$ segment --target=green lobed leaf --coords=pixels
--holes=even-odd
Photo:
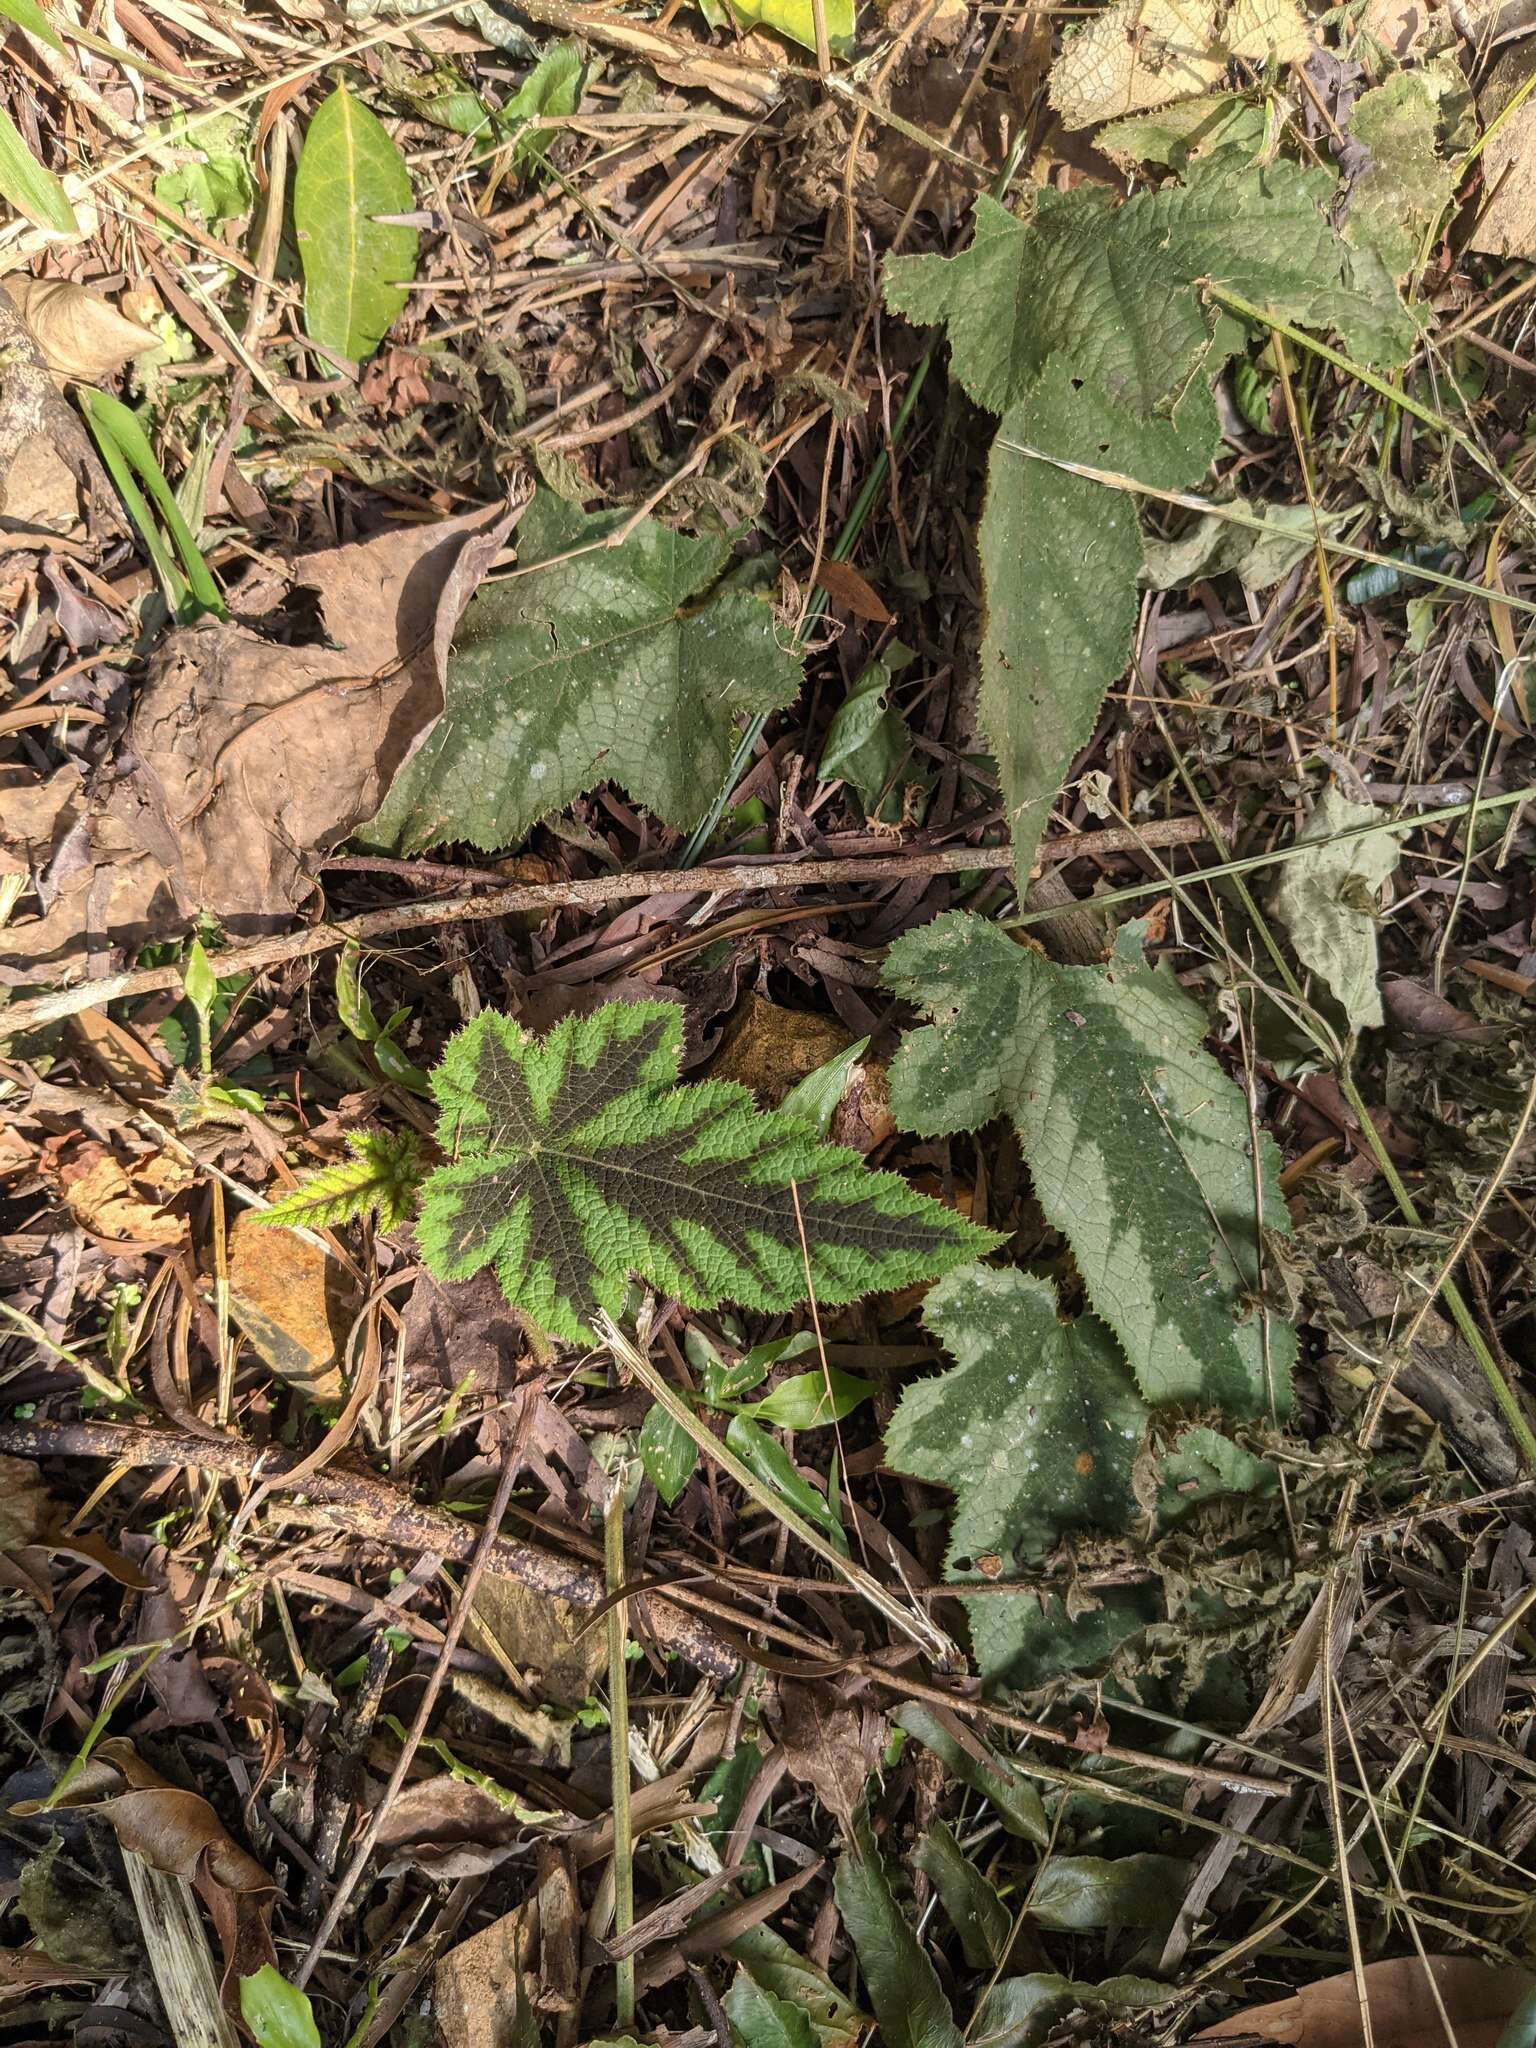
[[[354,1157],[308,1175],[299,1186],[257,1215],[257,1221],[271,1225],[304,1226],[317,1230],[335,1227],[373,1212],[383,1233],[398,1226],[411,1211],[425,1171],[417,1139],[411,1131],[392,1133],[362,1131],[348,1133],[346,1141]]]
[[[587,1342],[598,1310],[621,1316],[632,1275],[696,1308],[728,1300],[764,1310],[786,1310],[808,1297],[834,1304],[943,1273],[997,1241],[893,1175],[869,1170],[855,1152],[818,1144],[800,1119],[757,1110],[747,1089],[730,1082],[678,1084],[682,1012],[672,1003],[611,1003],[536,1040],[500,1013],[487,1011],[453,1038],[431,1080],[440,1107],[439,1140],[449,1159],[425,1184],[419,1228],[423,1256],[439,1278],[461,1279],[492,1265],[509,1299],[552,1333]]]
[[[78,237],[82,230],[60,179],[36,160],[9,115],[0,108],[0,197],[37,225],[59,234]]]
[[[837,1862],[833,1895],[855,1947],[884,2048],[964,2048],[964,2041],[932,1964],[892,1894],[887,1868],[866,1822],[858,1827],[855,1838]]]
[[[443,713],[398,775],[370,831],[378,842],[412,852],[453,839],[490,849],[518,842],[538,819],[606,779],[615,781],[667,823],[684,831],[698,821],[731,766],[739,718],[769,713],[792,701],[800,685],[800,660],[777,641],[771,607],[749,591],[716,588],[732,557],[731,541],[715,535],[684,536],[645,518],[617,547],[601,545],[628,516],[621,511],[587,515],[546,490],[538,492],[520,524],[519,574],[481,589],[464,613],[450,658]]]
[[[984,594],[980,711],[999,766],[1018,873],[1027,873],[1064,775],[1092,734],[1104,693],[1127,665],[1138,613],[1143,546],[1135,497],[1063,470],[1042,455],[1125,472],[1154,487],[1181,488],[1200,482],[1221,440],[1209,383],[1199,379],[1173,419],[1143,419],[1115,402],[1067,360],[1058,360],[1002,418],[992,450],[987,492],[978,538]]]
[[[1300,850],[1283,864],[1274,894],[1275,912],[1287,928],[1299,961],[1322,979],[1341,1006],[1353,1030],[1381,1027],[1385,1018],[1378,984],[1377,897],[1401,859],[1401,847],[1394,833],[1362,831],[1381,815],[1376,806],[1352,802],[1334,783],[1327,788],[1302,827],[1295,843]]]
[[[1169,974],[1144,965],[1139,926],[1123,930],[1107,967],[1064,967],[978,918],[954,912],[901,939],[888,954],[884,979],[929,1014],[933,1027],[908,1037],[891,1068],[892,1106],[898,1121],[927,1136],[976,1129],[1000,1113],[1013,1118],[1043,1212],[1069,1242],[1093,1309],[1114,1330],[1147,1401],[1202,1403],[1240,1417],[1287,1412],[1295,1333],[1258,1303],[1257,1224],[1288,1230],[1274,1143],[1262,1134],[1257,1163],[1245,1098],[1202,1048],[1206,1017]],[[1264,1204],[1262,1220],[1254,1215],[1256,1186]]]
[[[1001,415],[980,538],[985,595],[981,715],[999,765],[1020,878],[1027,875],[1053,799],[1074,755],[1090,736],[1103,694],[1128,659],[1142,556],[1134,494],[1049,468],[1021,450],[1117,473],[1133,482],[1174,490],[1198,482],[1220,442],[1209,382],[1242,340],[1242,328],[1219,312],[1210,288],[1223,288],[1295,322],[1335,328],[1355,355],[1391,363],[1406,360],[1418,332],[1374,251],[1351,249],[1325,217],[1332,177],[1282,160],[1254,165],[1243,148],[1226,148],[1187,166],[1184,178],[1118,205],[1097,185],[1038,194],[1026,220],[986,197],[977,201],[972,245],[955,257],[892,258],[885,267],[886,303],[912,320],[946,327],[954,374],[977,403]]]
[[[1441,146],[1452,138],[1446,133],[1472,106],[1469,88],[1453,59],[1444,56],[1420,68],[1398,71],[1357,99],[1349,120],[1350,139],[1366,153],[1363,166],[1351,180],[1344,232],[1349,241],[1374,250],[1390,274],[1400,280],[1411,276],[1428,235],[1454,197],[1459,167]]]
[[[1309,504],[1254,506],[1238,497],[1233,506],[1262,522],[1262,530],[1212,512],[1197,519],[1188,531],[1171,541],[1145,541],[1142,580],[1148,587],[1160,590],[1185,587],[1197,579],[1234,571],[1247,589],[1264,592],[1283,579],[1296,564],[1314,551],[1319,527],[1325,536],[1334,534],[1355,515],[1315,511]]]
[[[399,150],[378,118],[342,84],[320,105],[308,127],[294,183],[293,216],[304,281],[304,325],[311,340],[358,364],[370,358],[405,304],[417,264],[418,236],[414,228],[386,224],[377,217],[409,213],[414,203],[409,173]]]

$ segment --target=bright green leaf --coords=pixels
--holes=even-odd
[[[514,138],[511,161],[514,169],[523,170],[542,161],[555,130],[530,125],[537,116],[565,117],[576,113],[580,105],[587,68],[581,44],[571,39],[554,45],[543,54],[530,76],[494,117],[498,144]]]
[[[847,1535],[827,1499],[797,1472],[781,1442],[754,1423],[737,1416],[731,1419],[726,1436],[727,1446],[739,1456],[757,1478],[798,1513],[825,1531],[838,1550],[847,1555]]]
[[[669,1507],[676,1502],[696,1468],[699,1452],[693,1439],[661,1406],[653,1406],[647,1414],[639,1434],[638,1447],[644,1470],[661,1497]]]
[[[837,1109],[870,1042],[868,1036],[858,1040],[798,1082],[779,1104],[781,1113],[800,1117],[812,1126],[821,1138],[827,1135]]]
[[[193,938],[188,948],[183,968],[183,984],[186,997],[194,1009],[206,1016],[211,1012],[218,997],[218,979],[213,966],[200,940]]]
[[[927,1135],[974,1130],[1001,1113],[1013,1118],[1043,1212],[1068,1239],[1093,1308],[1118,1336],[1143,1394],[1151,1403],[1195,1402],[1241,1416],[1287,1412],[1295,1335],[1290,1326],[1258,1305],[1256,1187],[1262,1191],[1264,1225],[1287,1230],[1274,1141],[1262,1134],[1255,1163],[1247,1103],[1202,1045],[1207,1020],[1170,974],[1144,965],[1138,926],[1123,931],[1107,967],[1063,967],[980,919],[955,912],[901,939],[887,957],[886,983],[928,1012],[934,1027],[908,1037],[892,1068],[892,1110],[906,1127]]]
[[[1251,160],[1263,146],[1266,133],[1266,110],[1240,92],[1222,92],[1185,100],[1111,122],[1098,129],[1094,146],[1120,164],[1153,163],[1182,171],[1191,161],[1226,147],[1240,148]]]
[[[838,1861],[833,1884],[836,1903],[855,1948],[879,2028],[882,2048],[964,2048],[964,2041],[931,1962],[893,1896],[887,1867],[865,1823]]]
[[[272,1964],[266,1964],[258,1971],[239,1980],[240,2015],[260,2048],[321,2048],[321,2039],[308,1995],[287,1982]]]
[[[1357,516],[1350,512],[1316,512],[1307,504],[1253,506],[1238,498],[1233,508],[1263,522],[1262,530],[1214,512],[1198,518],[1187,532],[1172,541],[1145,541],[1142,581],[1157,591],[1185,587],[1198,578],[1234,571],[1246,588],[1260,593],[1280,582],[1296,564],[1314,552],[1319,528],[1326,537]]]
[[[250,127],[248,117],[234,113],[207,119],[170,123],[163,137],[168,148],[189,159],[154,178],[155,197],[164,204],[213,226],[249,215],[256,202],[256,186],[248,161]]]
[[[875,1391],[870,1383],[829,1366],[782,1382],[769,1396],[740,1411],[750,1419],[786,1429],[801,1430],[825,1426],[842,1419],[859,1407]]]
[[[1430,231],[1454,197],[1459,165],[1443,149],[1449,129],[1472,103],[1466,79],[1448,57],[1419,68],[1400,70],[1358,98],[1349,119],[1351,140],[1365,152],[1364,164],[1350,184],[1344,231],[1350,242],[1374,249],[1391,275],[1401,281],[1413,272]]]
[[[668,824],[683,830],[697,822],[731,767],[739,718],[765,713],[791,702],[800,685],[800,658],[779,642],[770,606],[744,589],[714,590],[731,560],[731,543],[717,535],[683,536],[646,519],[616,548],[600,544],[630,515],[614,512],[588,516],[542,490],[524,515],[519,532],[519,568],[548,563],[485,587],[473,598],[455,637],[442,715],[394,782],[370,835],[408,852],[456,839],[487,849],[517,843],[538,819],[606,779],[617,782]]]
[[[426,1168],[414,1132],[388,1133],[364,1130],[347,1133],[346,1142],[354,1157],[311,1174],[300,1185],[256,1216],[264,1224],[307,1227],[316,1230],[334,1228],[373,1211],[380,1231],[391,1231],[410,1214]]]
[[[742,25],[766,27],[809,50],[816,50],[815,18],[812,0],[731,0],[733,12]],[[841,54],[851,47],[856,27],[855,0],[824,0],[824,22],[829,48]]]
[[[1385,1022],[1378,982],[1377,907],[1380,890],[1398,866],[1402,850],[1396,835],[1388,831],[1362,831],[1381,816],[1375,805],[1355,803],[1330,784],[1307,819],[1294,844],[1301,849],[1284,862],[1274,893],[1274,909],[1288,931],[1299,961],[1322,979],[1343,1009],[1352,1029],[1378,1028]]]
[[[37,225],[63,235],[78,237],[83,232],[64,188],[56,176],[36,161],[10,116],[0,109],[0,197]]]
[[[359,364],[372,356],[403,306],[416,271],[419,238],[415,228],[385,224],[378,217],[409,213],[414,203],[409,173],[399,150],[375,115],[342,84],[324,101],[309,124],[294,184],[294,222],[304,280],[305,329],[311,340]]]
[[[786,1310],[808,1297],[835,1304],[945,1271],[996,1241],[892,1175],[872,1171],[851,1151],[817,1144],[800,1120],[757,1110],[747,1089],[722,1080],[680,1086],[681,1010],[671,1003],[610,1003],[590,1015],[566,1020],[541,1042],[498,1013],[486,1011],[452,1040],[431,1080],[441,1111],[439,1141],[452,1163],[437,1169],[424,1190],[419,1233],[423,1256],[439,1278],[462,1279],[492,1265],[509,1299],[554,1333],[587,1342],[598,1310],[621,1315],[632,1274],[696,1308],[730,1299],[759,1309]]]
[[[36,0],[0,0],[0,17],[8,19],[39,40],[59,51],[63,51],[64,45]]]

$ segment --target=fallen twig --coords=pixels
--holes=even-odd
[[[819,861],[784,861],[633,873],[551,883],[521,884],[441,900],[405,903],[229,948],[215,956],[219,975],[259,974],[290,961],[336,949],[346,943],[463,921],[492,919],[528,912],[592,908],[658,894],[725,895],[866,881],[906,880],[917,874],[941,874],[1008,867],[1013,859],[1011,846],[913,849],[887,855]],[[0,1012],[0,1033],[9,1037],[113,1001],[181,988],[182,970],[173,965],[110,975],[12,1005]],[[1051,863],[1200,841],[1207,835],[1199,818],[1182,818],[1064,836],[1041,846],[1037,859]]]

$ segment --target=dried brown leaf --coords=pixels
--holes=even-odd
[[[122,315],[108,300],[73,281],[21,277],[8,280],[7,291],[30,328],[51,372],[60,380],[97,384],[114,374],[136,357],[160,346],[159,335]]]

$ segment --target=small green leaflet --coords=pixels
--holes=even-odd
[[[294,184],[294,222],[304,280],[305,328],[311,340],[358,364],[371,357],[403,306],[416,271],[418,238],[415,228],[385,224],[377,217],[409,213],[414,205],[410,177],[400,152],[375,115],[342,84],[324,101],[309,124]]]
[[[1356,803],[1330,784],[1307,819],[1295,843],[1298,850],[1284,863],[1274,892],[1274,907],[1303,966],[1319,975],[1342,1008],[1352,1030],[1381,1027],[1385,1018],[1378,983],[1377,904],[1380,890],[1399,864],[1402,849],[1395,833],[1364,830],[1381,816],[1374,805]]]
[[[336,1227],[372,1212],[376,1215],[378,1230],[388,1232],[409,1216],[425,1172],[417,1140],[411,1131],[396,1133],[361,1131],[345,1135],[352,1158],[312,1173],[300,1185],[259,1214],[257,1220],[265,1224],[309,1227],[316,1230]]]
[[[830,722],[818,773],[823,780],[839,777],[855,789],[866,812],[894,825],[902,818],[905,799],[902,784],[932,785],[932,773],[914,760],[911,735],[902,714],[888,705],[887,694],[895,678],[914,658],[912,650],[896,640],[857,677]]]
[[[1256,1163],[1244,1097],[1203,1049],[1205,1015],[1170,976],[1143,964],[1139,926],[1124,929],[1108,967],[1062,967],[979,918],[955,912],[900,940],[886,959],[886,984],[927,1011],[935,1027],[909,1036],[891,1068],[892,1105],[899,1122],[926,1135],[975,1130],[999,1113],[1013,1118],[1043,1212],[1068,1239],[1094,1310],[1115,1331],[1147,1401],[1201,1403],[1241,1417],[1287,1412],[1295,1331],[1260,1305],[1255,1188],[1262,1190],[1265,1226],[1287,1230],[1274,1142],[1262,1134]]]
[[[308,1995],[288,1982],[272,1964],[265,1964],[257,1972],[239,1978],[240,2015],[259,2048],[321,2048],[321,2039]]]
[[[249,165],[249,120],[238,113],[169,124],[164,139],[173,152],[188,160],[155,177],[154,196],[164,204],[213,225],[251,213],[257,190]]]
[[[779,1107],[782,1113],[801,1117],[815,1129],[819,1137],[825,1137],[856,1069],[868,1049],[869,1039],[866,1035],[807,1075],[790,1090]]]
[[[578,111],[587,70],[582,45],[571,39],[555,44],[548,49],[520,88],[494,116],[494,135],[498,144],[512,141],[511,165],[521,171],[542,163],[554,130],[531,125],[535,116],[569,116]]]
[[[951,1774],[995,1806],[1008,1833],[1044,1849],[1051,1838],[1051,1829],[1037,1790],[972,1731],[970,1745],[963,1743],[930,1707],[920,1702],[906,1702],[893,1715],[894,1723],[937,1756]],[[1020,1277],[1012,1274],[995,1277]]]
[[[767,27],[809,50],[816,50],[815,20],[812,0],[731,0],[732,10],[738,20],[745,25]],[[840,53],[850,48],[856,25],[855,0],[826,0],[824,18],[829,48]]]
[[[819,2048],[854,2048],[868,2024],[866,2016],[846,1999],[825,1973],[797,1953],[784,1938],[767,1925],[760,1923],[732,1941],[726,1952],[739,1963],[755,1984],[786,2003],[797,2005],[808,2014]],[[744,1744],[738,1755],[751,1755]]]
[[[657,1404],[649,1410],[639,1433],[638,1448],[644,1470],[664,1502],[670,1507],[678,1499],[697,1466],[699,1451],[693,1439],[673,1417]]]
[[[1091,732],[1104,693],[1129,657],[1141,548],[1134,495],[1057,468],[1064,461],[1170,490],[1198,484],[1219,442],[1210,381],[1243,341],[1243,330],[1209,301],[1210,286],[1222,287],[1295,321],[1338,329],[1353,352],[1371,361],[1404,361],[1417,333],[1375,251],[1351,249],[1324,216],[1332,178],[1284,161],[1255,166],[1243,148],[1225,148],[1188,166],[1185,178],[1116,206],[1098,186],[1038,194],[1027,221],[987,198],[977,201],[972,244],[957,257],[891,258],[886,267],[886,303],[912,320],[946,327],[954,374],[977,403],[1001,415],[979,541],[985,586],[981,721],[997,756],[1020,877],[1027,875],[1060,781]]]
[[[684,536],[645,518],[617,547],[603,544],[628,517],[622,510],[588,515],[541,489],[519,528],[519,574],[480,589],[462,619],[449,663],[444,711],[396,778],[369,836],[408,853],[454,839],[488,850],[519,842],[536,820],[610,778],[677,830],[696,824],[730,768],[740,720],[789,704],[801,686],[800,658],[779,642],[770,605],[744,589],[718,588],[732,558],[732,542],[716,535]]]
[[[78,237],[82,231],[60,179],[36,161],[10,116],[0,109],[0,197],[37,225],[61,235]]]
[[[438,1278],[461,1279],[492,1265],[509,1300],[554,1334],[589,1342],[598,1310],[620,1317],[632,1275],[696,1308],[730,1300],[762,1310],[787,1310],[808,1296],[833,1304],[941,1274],[998,1241],[888,1173],[872,1172],[853,1151],[820,1145],[799,1119],[757,1110],[747,1089],[731,1082],[678,1083],[682,1014],[674,1004],[612,1002],[586,1017],[569,1019],[539,1042],[499,1013],[487,1011],[453,1038],[431,1080],[440,1108],[439,1141],[449,1160],[425,1184],[418,1230],[423,1256]]]
[[[829,1501],[797,1472],[788,1454],[778,1439],[756,1424],[736,1415],[728,1426],[726,1442],[757,1479],[774,1492],[797,1513],[824,1531],[830,1542],[845,1557],[849,1550],[846,1534]]]

